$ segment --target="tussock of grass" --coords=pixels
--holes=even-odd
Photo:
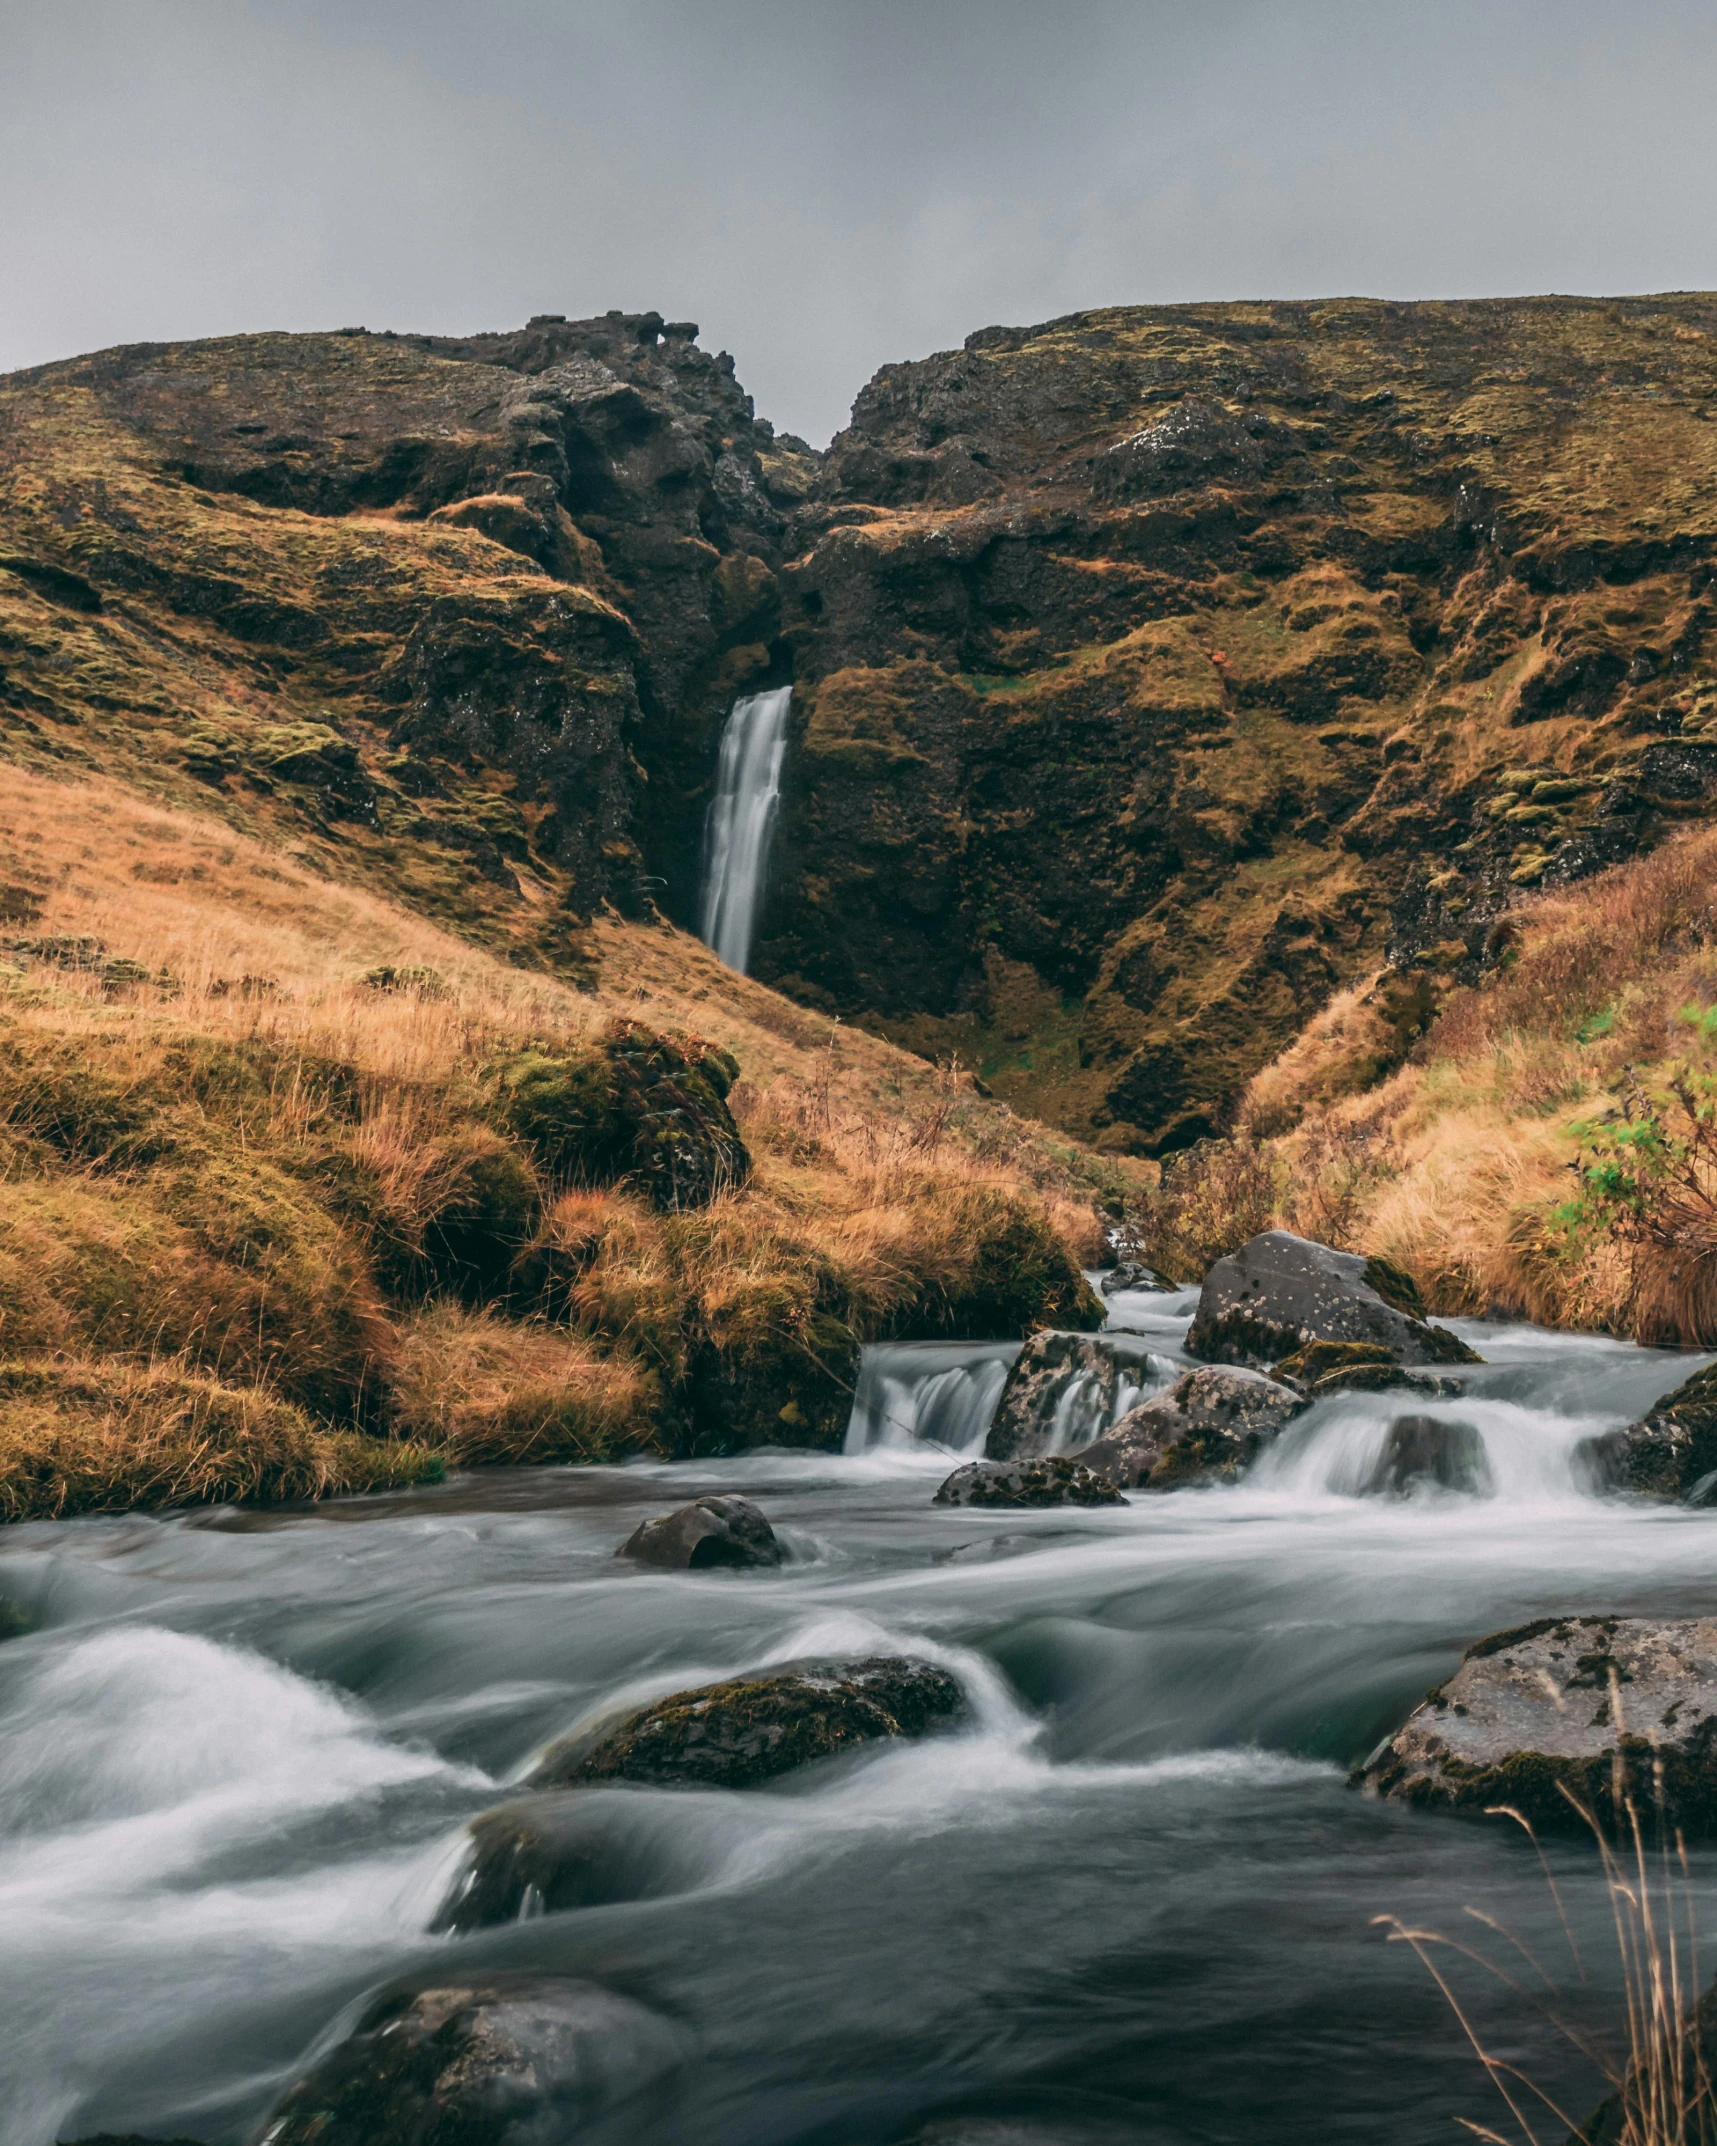
[[[130,1365],[108,1358],[0,1362],[0,1518],[10,1521],[220,1502],[288,1500],[397,1487],[440,1477],[443,1459],[422,1447],[319,1426],[291,1403],[258,1388],[236,1388],[165,1365]]]

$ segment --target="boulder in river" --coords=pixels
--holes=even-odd
[[[37,1620],[25,1604],[10,1596],[0,1595],[0,1642],[25,1635],[36,1629]]]
[[[1011,1508],[1074,1505],[1092,1506],[1126,1504],[1114,1482],[1094,1473],[1076,1457],[1055,1455],[1007,1462],[981,1461],[965,1464],[948,1476],[936,1491],[935,1504]]]
[[[1046,1330],[1030,1337],[1009,1372],[986,1438],[984,1457],[995,1461],[1040,1456],[1107,1421],[1114,1404],[1120,1369],[1115,1352],[1102,1336]]]
[[[531,1777],[531,1786],[566,1786],[605,1781],[627,1781],[660,1786],[747,1788],[871,1740],[916,1737],[959,1714],[966,1702],[958,1682],[946,1670],[923,1661],[894,1657],[875,1657],[849,1661],[802,1662],[764,1673],[671,1694],[594,1735],[574,1736],[551,1748]]]
[[[1612,1485],[1653,1497],[1707,1503],[1717,1486],[1717,1363],[1701,1369],[1652,1407],[1645,1417],[1628,1428],[1594,1442],[1596,1460]]]
[[[628,1829],[612,1808],[617,1799],[636,1806],[637,1799],[603,1798],[580,1792],[536,1792],[481,1814],[470,1825],[471,1856],[430,1923],[431,1931],[467,1932],[536,1915],[661,1896],[693,1885],[700,1873],[694,1848],[675,1831]]]
[[[1136,1261],[1123,1261],[1100,1276],[1098,1286],[1104,1297],[1124,1292],[1173,1293],[1176,1287],[1149,1267]]]
[[[1316,1342],[1371,1343],[1405,1366],[1480,1361],[1453,1333],[1428,1321],[1413,1278],[1388,1261],[1339,1251],[1280,1229],[1262,1233],[1209,1269],[1186,1344],[1188,1352],[1209,1362],[1269,1366]]]
[[[1208,1481],[1233,1480],[1306,1405],[1296,1390],[1259,1374],[1231,1368],[1202,1367],[1186,1374],[1172,1387],[1129,1411],[1105,1436],[1079,1450],[1076,1458],[1086,1469],[1119,1486],[1166,1490]]]
[[[781,1563],[781,1549],[770,1523],[759,1508],[741,1495],[709,1496],[640,1525],[615,1554],[654,1566],[676,1570],[727,1567],[771,1567]]]
[[[1310,1399],[1321,1399],[1342,1391],[1378,1392],[1402,1389],[1437,1398],[1459,1392],[1458,1382],[1404,1369],[1394,1351],[1378,1343],[1314,1341],[1276,1362],[1273,1376],[1296,1387]]]
[[[1364,1489],[1371,1494],[1406,1495],[1418,1488],[1432,1487],[1484,1496],[1492,1489],[1492,1477],[1482,1437],[1475,1425],[1417,1414],[1398,1417],[1390,1424],[1381,1455]]]
[[[1355,1775],[1356,1782],[1421,1807],[1480,1811],[1504,1804],[1541,1826],[1566,1827],[1582,1823],[1562,1791],[1566,1789],[1608,1826],[1619,1820],[1613,1790],[1619,1772],[1647,1823],[1655,1823],[1659,1764],[1666,1816],[1690,1837],[1717,1833],[1717,1620],[1658,1620],[1581,1616],[1545,1619],[1483,1639],[1469,1649],[1458,1671],[1419,1706],[1401,1730]]]
[[[567,2137],[631,2096],[676,2061],[678,2041],[668,2024],[643,2006],[597,1985],[569,1978],[520,1972],[479,1973],[475,1976],[382,1995],[361,2014],[351,2035],[332,2049],[286,2096],[263,2131],[269,2146],[497,2146]]]

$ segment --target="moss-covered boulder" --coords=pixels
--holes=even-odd
[[[1106,1337],[1050,1330],[1032,1335],[1009,1371],[986,1438],[983,1457],[996,1462],[1043,1455],[1058,1446],[1086,1441],[1110,1418],[1120,1377],[1119,1356]]]
[[[749,1788],[872,1740],[918,1737],[955,1717],[965,1705],[960,1686],[946,1670],[925,1662],[889,1656],[850,1661],[811,1662],[669,1695],[594,1737],[579,1736],[550,1749],[532,1776],[532,1785],[557,1787],[604,1781],[631,1781],[655,1786]]]
[[[708,1843],[673,1822],[650,1824],[651,1807],[646,1799],[594,1796],[584,1788],[564,1792],[534,1791],[472,1820],[470,1852],[430,1924],[432,1931],[462,1932],[516,1922],[524,1917],[668,1895],[694,1886],[708,1870]]]
[[[1406,1390],[1432,1397],[1459,1392],[1457,1382],[1405,1370],[1393,1350],[1376,1343],[1316,1341],[1275,1362],[1272,1375],[1282,1382],[1293,1385],[1310,1399],[1321,1399],[1343,1391],[1376,1392]]]
[[[1404,1365],[1477,1362],[1476,1354],[1452,1332],[1428,1322],[1416,1284],[1404,1271],[1386,1260],[1342,1252],[1282,1230],[1261,1233],[1209,1269],[1186,1345],[1190,1354],[1211,1362],[1268,1367],[1318,1342],[1371,1344]]]
[[[1247,1371],[1212,1367],[1190,1371],[1166,1391],[1128,1411],[1107,1435],[1080,1450],[1078,1458],[1088,1470],[1114,1484],[1162,1491],[1236,1478],[1306,1405],[1298,1393],[1286,1385]]]
[[[1603,1442],[1603,1463],[1612,1480],[1619,1486],[1653,1498],[1705,1501],[1717,1484],[1717,1363],[1704,1367],[1656,1404],[1642,1420]]]
[[[505,1971],[386,1993],[369,2004],[352,2031],[281,2101],[263,2132],[270,2146],[512,2146],[526,2140],[570,2137],[638,2092],[673,2061],[678,2049],[672,2028],[645,2007],[590,1983],[554,1976]]]
[[[620,1021],[592,1045],[572,1052],[532,1048],[515,1053],[494,1068],[495,1108],[504,1126],[527,1145],[543,1168],[560,1183],[606,1184],[626,1180],[664,1211],[697,1207],[747,1179],[751,1162],[726,1100],[739,1068],[730,1054],[694,1036],[664,1037],[637,1023]]]
[[[1628,1822],[1616,1802],[1617,1782],[1645,1808],[1655,1809],[1660,1785],[1667,1815],[1689,1838],[1717,1834],[1717,1621],[1582,1616],[1545,1619],[1488,1637],[1470,1648],[1456,1674],[1435,1690],[1355,1777],[1357,1784],[1422,1808],[1478,1812],[1506,1804],[1542,1827],[1581,1826],[1571,1795],[1606,1826]]]
[[[1110,1506],[1127,1503],[1114,1484],[1070,1456],[1056,1455],[1012,1461],[982,1461],[965,1464],[947,1477],[936,1492],[934,1503],[984,1508],[1039,1508],[1061,1506]]]

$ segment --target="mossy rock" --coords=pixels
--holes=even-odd
[[[701,1206],[749,1177],[750,1159],[726,1100],[738,1069],[730,1054],[697,1038],[661,1036],[635,1022],[615,1023],[595,1045],[574,1053],[535,1049],[518,1052],[495,1068],[496,1109],[505,1127],[523,1141],[550,1175],[561,1183],[605,1184],[629,1181],[664,1211]]]
[[[1330,1375],[1362,1366],[1399,1367],[1399,1358],[1394,1350],[1380,1343],[1319,1340],[1306,1344],[1279,1360],[1275,1367],[1275,1375],[1308,1389]]]
[[[1619,1436],[1616,1460],[1621,1486],[1646,1496],[1674,1499],[1700,1494],[1717,1469],[1717,1363],[1696,1373],[1654,1406],[1647,1416]]]
[[[1123,1505],[1128,1502],[1114,1484],[1084,1466],[1075,1456],[1055,1455],[1008,1461],[971,1462],[954,1471],[937,1489],[934,1503],[979,1508],[1044,1508],[1070,1505],[1091,1507]]]
[[[918,1737],[958,1716],[965,1703],[959,1684],[946,1670],[924,1662],[892,1657],[874,1657],[857,1661],[800,1663],[766,1674],[683,1691],[655,1702],[597,1737],[579,1737],[550,1749],[530,1779],[533,1786],[563,1787],[605,1781],[627,1781],[656,1786],[750,1788],[871,1741]]]

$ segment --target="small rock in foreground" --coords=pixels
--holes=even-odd
[[[1427,1321],[1416,1284],[1404,1271],[1385,1260],[1341,1252],[1279,1229],[1258,1235],[1209,1269],[1186,1344],[1189,1353],[1210,1362],[1269,1366],[1317,1342],[1370,1343],[1404,1365],[1477,1362],[1481,1359],[1452,1333]]]
[[[1355,1777],[1356,1783],[1421,1807],[1479,1811],[1509,1805],[1538,1825],[1566,1828],[1583,1824],[1561,1791],[1565,1786],[1608,1827],[1618,1823],[1611,1785],[1618,1753],[1643,1819],[1656,1826],[1656,1762],[1661,1761],[1666,1816],[1690,1837],[1717,1833],[1717,1620],[1662,1621],[1590,1616],[1543,1620],[1486,1638],[1470,1648],[1459,1670],[1420,1705],[1401,1730]]]
[[[1049,1456],[1008,1462],[978,1461],[958,1468],[938,1487],[935,1504],[1006,1508],[1126,1504],[1115,1484],[1091,1472],[1080,1460],[1066,1456]]]
[[[1085,1468],[1118,1486],[1170,1491],[1202,1482],[1233,1480],[1306,1405],[1297,1391],[1259,1374],[1211,1366],[1187,1373],[1166,1391],[1130,1410],[1104,1437],[1080,1449],[1076,1457]]]
[[[705,1497],[671,1513],[641,1524],[615,1554],[664,1569],[709,1569],[721,1567],[773,1567],[781,1562],[782,1551],[769,1521],[755,1504],[739,1495]]]
[[[565,2137],[630,2097],[676,2060],[678,2044],[668,2024],[641,2006],[591,1983],[551,1976],[501,1972],[473,1980],[387,1994],[368,2006],[355,2027],[286,2097],[263,2132],[269,2146],[424,2146],[457,2140],[457,2146],[523,2146],[523,2141]]]
[[[747,1788],[872,1740],[916,1737],[963,1711],[965,1697],[953,1675],[931,1664],[893,1656],[859,1660],[792,1664],[777,1671],[671,1694],[594,1737],[576,1736],[550,1749],[530,1779],[530,1786],[568,1786],[601,1781],[628,1781],[659,1786]]]

